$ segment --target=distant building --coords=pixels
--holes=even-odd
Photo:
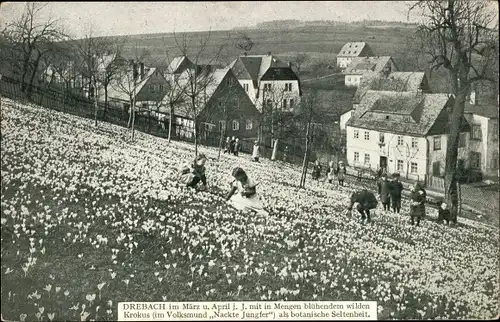
[[[375,170],[380,167],[387,167],[388,173],[397,172],[411,180],[427,181],[430,177],[441,177],[444,173],[444,165],[449,127],[447,107],[454,103],[454,98],[447,94],[429,94],[410,92],[368,91],[363,98],[347,124],[346,138],[347,142],[347,160],[349,165],[355,167]],[[471,128],[464,117],[461,128],[462,136],[466,137]],[[463,158],[468,154],[466,144],[459,148],[459,157]]]
[[[240,56],[229,65],[247,94],[258,109],[262,111],[264,105],[268,106],[272,106],[286,111],[290,111],[299,104],[302,93],[301,86],[299,78],[292,69],[290,64],[284,63],[277,58],[269,53],[268,55],[248,55]]]
[[[344,45],[340,51],[337,56],[337,66],[341,68],[345,68],[351,63],[354,58],[359,57],[364,57],[375,56],[375,55],[367,43],[363,42],[349,42]]]
[[[198,123],[198,130],[201,138],[214,137],[218,137],[222,132],[224,136],[235,136],[241,139],[257,139],[260,113],[250,99],[247,94],[230,68],[215,68],[202,74],[198,74],[196,80],[203,89],[197,97],[199,108],[196,114]],[[187,138],[193,138],[195,126],[194,121],[195,116],[190,99],[186,94],[185,98],[175,109],[175,133],[179,136]],[[160,112],[164,114],[168,114],[168,104],[163,104]],[[179,77],[183,80],[183,75]]]
[[[468,144],[469,155],[459,159],[459,166],[479,170],[482,172],[484,177],[493,177],[498,178],[499,162],[499,129],[498,116],[499,114],[498,103],[490,100],[483,102],[479,101],[478,92],[472,91],[469,99],[465,106],[465,116],[471,127],[470,138]]]
[[[355,87],[359,86],[363,78],[365,77],[381,75],[387,75],[398,70],[393,60],[390,56],[378,56],[376,57],[355,57],[342,73],[345,75],[345,85],[351,87]]]

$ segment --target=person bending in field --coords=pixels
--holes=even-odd
[[[319,160],[316,160],[314,167],[313,166],[312,177],[313,179],[318,180],[320,176],[322,168],[322,167]]]
[[[241,168],[238,167],[233,170],[232,175],[234,179],[231,185],[231,189],[227,195],[226,200],[234,207],[239,210],[248,210],[253,211],[257,213],[267,215],[267,212],[263,208],[260,197],[257,193],[256,189],[257,183],[250,179],[245,171]]]
[[[361,215],[362,222],[367,218],[367,222],[371,222],[370,210],[376,208],[378,204],[378,201],[373,193],[365,189],[355,192],[351,195],[350,206],[348,207],[348,211],[352,211],[353,205],[356,204],[356,209]]]
[[[207,159],[204,154],[198,154],[193,163],[183,165],[180,170],[180,176],[179,181],[185,184],[187,187],[196,188],[200,182],[202,183],[201,190],[205,190],[207,186],[207,181],[205,173],[205,164]]]
[[[392,209],[394,213],[398,213],[399,215],[401,208],[401,199],[403,188],[403,186],[399,179],[400,179],[400,177],[399,173],[394,173],[393,176],[393,181],[391,182],[390,193],[391,200],[392,204]]]

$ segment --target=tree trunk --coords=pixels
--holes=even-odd
[[[197,157],[198,153],[198,142],[197,135],[198,137],[197,128],[197,119],[195,116],[194,121],[194,136],[195,152],[195,158]]]
[[[34,63],[29,85],[28,89],[28,93],[30,97],[31,95],[34,81],[38,67],[41,57],[42,56],[38,56]]]
[[[131,124],[132,132],[132,140],[134,140],[135,136],[135,113],[136,115],[135,108],[136,99],[135,101],[135,94],[133,98],[132,113],[132,120]]]
[[[151,133],[151,110],[149,106],[148,107],[148,133]]]
[[[218,154],[218,160],[220,160],[221,152],[223,144],[223,140],[224,136],[223,128],[221,126],[220,133],[219,145]]]
[[[171,142],[171,138],[173,123],[174,111],[174,107],[172,106],[170,106],[169,121],[168,137],[168,141],[169,143]]]
[[[310,123],[307,124],[306,132],[305,149],[302,167],[302,172],[299,187],[304,188],[305,186],[305,177],[307,170],[307,165],[309,142],[309,137]]]
[[[450,210],[452,222],[456,224],[458,213],[458,186],[457,173],[458,145],[462,117],[464,113],[465,101],[468,91],[468,86],[461,86],[456,96],[450,115],[449,123],[450,129],[448,137],[445,166],[445,195],[446,203],[450,205]]]
[[[273,150],[272,153],[271,160],[274,161],[276,160],[277,154],[278,143],[278,139],[274,140]]]
[[[108,85],[106,82],[104,85],[104,93],[105,97],[104,108],[103,114],[102,121],[104,121],[106,120],[106,116],[108,105]]]

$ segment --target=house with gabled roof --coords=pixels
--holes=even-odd
[[[369,45],[365,42],[349,42],[344,45],[340,51],[337,56],[337,66],[341,68],[345,68],[351,63],[354,58],[359,57],[366,57],[375,56],[375,55]]]
[[[459,144],[468,148],[470,154],[463,158],[459,158],[458,163],[460,168],[467,168],[481,171],[484,177],[498,180],[499,174],[499,126],[498,117],[499,113],[498,102],[498,95],[496,103],[493,99],[483,98],[479,99],[479,92],[474,90],[470,94],[469,99],[465,104],[465,116],[471,127],[470,136],[461,138]]]
[[[214,68],[204,68],[197,76],[197,80],[200,85],[200,94],[196,96],[198,109],[197,111],[193,111],[191,99],[186,93],[175,109],[175,133],[179,136],[187,138],[193,138],[195,125],[194,120],[196,115],[198,126],[198,130],[201,138],[214,137],[218,137],[222,132],[224,136],[233,136],[243,139],[257,139],[260,113],[252,102],[234,74],[230,68]],[[168,115],[168,104],[162,104],[160,112]]]
[[[387,75],[383,73],[379,74],[370,74],[362,79],[354,95],[352,103],[352,108],[341,115],[340,122],[341,130],[345,130],[346,123],[352,115],[353,111],[358,107],[361,100],[369,90],[376,91],[408,92],[419,93],[430,93],[431,91],[427,77],[425,72],[393,72]]]
[[[374,75],[387,75],[397,70],[396,64],[394,62],[391,56],[377,56],[375,57],[355,57],[342,73],[345,75],[345,85],[351,87],[355,87],[359,86],[362,79]]]
[[[268,55],[244,55],[239,57],[228,65],[233,71],[249,97],[261,112],[265,104],[287,111],[291,111],[295,105],[299,104],[302,93],[300,81],[296,73],[292,70],[291,65],[283,62],[276,57],[268,53]]]
[[[409,179],[425,182],[432,176],[439,176],[443,174],[449,126],[448,117],[448,107],[455,102],[453,96],[448,94],[430,94],[410,92],[376,91],[368,91],[363,97],[359,105],[346,125],[347,155],[347,162],[351,167],[375,170],[381,167],[385,167],[389,173],[397,172]],[[461,132],[466,133],[470,131],[470,126],[464,117],[461,126]],[[467,155],[466,147],[460,147],[459,156]]]

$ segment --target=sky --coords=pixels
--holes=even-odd
[[[60,19],[69,33],[75,37],[80,37],[91,24],[96,36],[174,32],[183,32],[213,30],[228,30],[237,27],[253,26],[264,21],[291,19],[304,20],[325,20],[348,21],[370,20],[407,21],[407,8],[409,1],[248,1],[230,2],[221,1],[217,2],[48,2],[43,11],[42,19],[50,17]],[[21,2],[2,2],[0,9],[0,22],[2,26],[15,19],[22,13],[25,3]]]

